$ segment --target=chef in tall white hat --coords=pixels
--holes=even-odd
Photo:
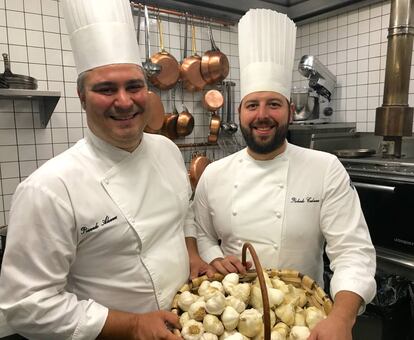
[[[239,116],[240,128],[247,145],[245,149],[210,164],[203,173],[197,186],[194,198],[195,225],[198,229],[197,243],[201,257],[223,274],[234,272],[244,273],[246,269],[240,261],[243,243],[249,242],[254,245],[263,268],[293,269],[309,276],[323,287],[323,254],[325,249],[334,273],[330,284],[331,294],[334,299],[333,308],[329,316],[312,329],[302,329],[305,333],[301,338],[315,340],[351,340],[351,331],[360,307],[372,300],[376,292],[375,275],[375,252],[360,205],[358,195],[351,184],[348,174],[337,158],[331,154],[299,147],[288,142],[286,137],[293,108],[290,104],[290,96],[295,48],[296,26],[285,14],[266,9],[251,9],[239,20],[240,97]]]
[[[88,130],[84,138],[67,150],[44,164],[19,185],[13,198],[8,228],[7,242],[0,280],[0,309],[12,329],[29,339],[180,339],[169,330],[180,327],[177,315],[169,311],[175,294],[189,278],[189,261],[183,230],[188,211],[191,188],[181,153],[173,142],[161,135],[142,133],[149,117],[146,111],[147,89],[128,0],[63,0],[62,5],[78,73],[78,93],[87,118]]]

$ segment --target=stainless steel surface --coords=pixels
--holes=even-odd
[[[315,101],[318,99],[311,95],[310,94],[310,89],[307,87],[301,88],[293,87],[291,94],[291,101],[295,106],[295,110],[293,114],[293,121],[302,121],[316,118],[315,117],[314,114],[315,105]]]
[[[408,106],[408,98],[413,44],[414,26],[414,0],[392,0],[389,26],[388,31],[388,41],[384,88],[383,105],[376,110],[375,131],[376,135],[384,136],[384,140],[386,147],[383,148],[383,157],[401,157],[402,140],[402,136],[412,136],[413,108]]]
[[[414,281],[414,257],[407,254],[376,246],[377,260],[377,266],[383,270],[388,272],[394,274],[400,275]]]
[[[315,57],[311,55],[304,55],[300,60],[298,67],[299,72],[305,77],[309,79],[309,87],[314,89],[318,94],[330,100],[332,94],[336,85],[336,76]]]
[[[31,99],[38,102],[39,104],[40,121],[41,127],[45,128],[46,127],[55,108],[58,102],[61,95],[59,91],[43,91],[35,90],[13,89],[0,89],[0,98],[25,99]]]
[[[147,6],[144,7],[145,27],[145,47],[146,59],[143,63],[143,67],[146,72],[148,77],[150,77],[160,73],[161,71],[161,66],[157,64],[151,62],[150,55],[149,31],[149,19],[148,10]]]
[[[362,149],[338,149],[333,151],[333,155],[334,154],[339,157],[350,158],[358,158],[370,156],[375,154],[375,150],[373,149],[366,149],[360,148]]]

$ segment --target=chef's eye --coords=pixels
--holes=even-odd
[[[274,109],[279,108],[281,106],[280,102],[276,101],[273,101],[269,103],[269,106]]]
[[[141,89],[145,87],[145,83],[143,81],[139,80],[135,81],[133,81],[128,83],[126,86],[126,90],[130,92],[137,92],[141,90]]]
[[[248,103],[246,106],[247,109],[250,110],[255,110],[258,106],[258,104],[256,103]]]

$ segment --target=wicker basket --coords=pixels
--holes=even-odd
[[[277,277],[287,284],[291,284],[295,287],[304,289],[308,300],[306,306],[308,307],[312,306],[322,310],[328,315],[332,308],[333,303],[329,297],[321,287],[312,279],[308,276],[294,270],[282,269],[284,270],[269,269],[265,270],[270,278]],[[264,340],[271,340],[271,330],[269,301],[264,277],[262,267],[259,261],[256,253],[253,247],[250,243],[244,243],[242,251],[242,263],[246,266],[246,251],[249,250],[255,266],[255,271],[248,271],[246,275],[240,276],[240,282],[252,282],[258,277],[262,294],[263,304]],[[195,278],[191,282],[186,284],[178,291],[173,300],[172,307],[172,311],[178,315],[183,314],[178,305],[178,299],[181,293],[185,291],[190,291],[196,294],[200,286],[203,281],[222,281],[224,276],[217,273],[211,278],[206,275]],[[174,330],[175,334],[180,336],[180,330]]]

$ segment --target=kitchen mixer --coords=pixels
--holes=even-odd
[[[293,117],[293,122],[325,123],[330,121],[330,117],[333,113],[333,109],[331,103],[331,98],[336,85],[336,76],[315,57],[310,55],[304,55],[300,60],[298,67],[298,71],[309,80],[308,87],[300,88],[294,88],[292,91],[292,101],[296,107]]]

